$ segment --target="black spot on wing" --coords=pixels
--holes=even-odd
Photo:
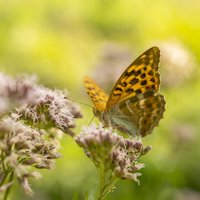
[[[139,80],[138,79],[134,77],[130,82],[131,85],[133,85],[139,82]]]
[[[155,78],[154,77],[149,80],[154,83],[155,83]]]
[[[154,74],[153,70],[151,70],[147,73],[151,76],[155,75]]]
[[[137,94],[141,94],[142,92],[142,90],[138,89],[134,92]]]
[[[118,91],[122,92],[123,91],[122,88],[118,87],[117,86],[115,90]]]
[[[135,72],[135,76],[137,76],[141,74],[142,73],[141,69]]]
[[[150,90],[151,87],[150,86],[146,86],[145,88],[146,90]]]
[[[145,78],[146,76],[146,74],[144,73],[140,75],[141,78]]]
[[[144,98],[151,96],[154,94],[154,91],[150,91],[152,90],[148,91],[143,94],[144,96]]]
[[[122,87],[126,87],[127,86],[127,82],[121,82],[119,83]]]
[[[133,76],[131,75],[137,76],[141,74],[142,73],[141,69],[140,69],[136,71],[134,70],[133,70],[129,72],[125,72],[125,76],[128,77]]]
[[[112,95],[116,96],[120,96],[122,94],[120,93],[115,93]]]
[[[141,83],[141,85],[144,85],[142,86],[147,85],[147,80],[143,80]]]
[[[129,72],[125,72],[125,76],[128,77],[133,76],[131,75],[135,75],[135,70],[133,70]]]
[[[126,91],[126,93],[130,94],[131,93],[135,91],[131,88],[128,88]]]

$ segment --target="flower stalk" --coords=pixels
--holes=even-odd
[[[7,200],[9,194],[11,190],[11,187],[7,187],[6,191],[5,192],[4,199],[2,200]],[[11,170],[10,175],[8,182],[11,183],[12,183],[14,176],[14,172],[12,171]],[[11,185],[10,184],[10,186],[11,186]]]

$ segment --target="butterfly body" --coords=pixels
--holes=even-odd
[[[165,108],[165,103],[164,96],[158,92],[160,81],[160,76],[158,72],[158,67],[160,52],[157,47],[152,47],[140,56],[132,63],[128,67],[124,72],[116,83],[111,92],[109,96],[89,77],[85,77],[84,81],[86,89],[88,94],[91,98],[95,106],[94,111],[94,115],[107,127],[112,127],[121,131],[127,133],[131,135],[135,135],[144,136],[150,133],[154,127],[158,125],[159,120],[163,117],[163,115]]]
[[[115,107],[114,107],[110,110],[109,110],[102,112],[97,111],[99,110],[94,109],[94,114],[102,123],[104,127],[112,127],[120,130],[124,132],[127,132],[131,134],[135,133],[135,130],[137,129],[128,129],[124,128],[127,127],[129,120],[128,121],[128,116],[126,116],[120,112],[119,108]],[[134,125],[131,121],[131,124],[129,125]]]

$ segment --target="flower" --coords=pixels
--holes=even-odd
[[[14,109],[15,109],[14,113],[11,115],[15,115],[16,120],[22,119],[29,124],[36,125],[40,125],[40,128],[49,129],[53,128],[57,128],[71,135],[75,135],[70,129],[75,127],[75,119],[83,117],[77,105],[73,104],[70,100],[67,99],[67,92],[59,90],[51,90],[45,87],[38,85],[35,76],[22,76],[12,77],[2,73],[0,73],[0,115],[4,115]]]
[[[120,138],[117,134],[113,133],[111,129],[103,129],[102,126],[98,127],[98,128],[94,125],[87,127],[84,128],[83,132],[79,135],[75,137],[75,140],[79,146],[83,148],[87,156],[93,161],[95,165],[98,169],[101,168],[102,164],[104,164],[105,165],[107,169],[109,169],[111,164],[110,158],[112,150],[116,147],[119,142]]]
[[[144,164],[140,163],[137,161],[140,156],[145,154],[146,152],[150,150],[150,148],[149,146],[145,148],[144,148],[142,143],[140,140],[128,139],[121,138],[119,146],[112,152],[112,158],[113,170],[116,175],[117,176],[121,178],[134,180],[135,181],[139,183],[139,180],[136,178],[142,174],[138,173],[135,173],[144,167]]]
[[[32,95],[31,95],[34,90],[34,88],[36,84],[36,77],[32,76],[18,76],[14,78],[10,76],[3,73],[0,73],[0,113],[1,115],[8,111],[14,107],[18,105],[20,105],[24,103],[28,103],[32,101],[33,100]]]
[[[55,163],[55,159],[60,157],[60,154],[58,152],[59,146],[56,138],[52,139],[48,134],[32,128],[22,123],[23,122],[16,121],[10,117],[7,117],[0,121],[0,150],[2,158],[1,163],[2,167],[1,168],[1,173],[5,173],[11,170],[22,185],[22,187],[27,188],[28,177],[38,177],[38,175],[30,169],[30,167],[37,168],[44,168],[49,169],[53,168]],[[30,190],[25,189],[24,191],[31,194]]]
[[[67,99],[66,94],[65,92],[58,90],[53,90],[53,91],[47,88],[40,86],[35,89],[32,94],[34,101],[28,104],[23,105],[15,110],[15,115],[16,113],[19,119],[23,119],[29,123],[33,125],[39,124],[41,128],[50,129],[55,127],[73,136],[74,135],[72,131],[70,131],[70,128],[75,128],[75,119],[80,117],[81,119],[82,115],[78,107],[71,102],[71,101]]]
[[[88,157],[92,160],[99,172],[101,172],[103,167],[105,173],[111,170],[113,176],[117,178],[126,179],[130,179],[134,180],[138,182],[137,178],[140,174],[136,172],[145,166],[143,164],[138,162],[138,158],[146,153],[150,150],[149,146],[145,148],[140,140],[132,139],[133,138],[127,139],[112,132],[112,129],[105,129],[101,126],[97,127],[93,125],[86,128],[84,128],[82,133],[74,138],[79,146],[84,149],[84,151]]]
[[[78,107],[68,100],[66,91],[52,90],[37,84],[35,79],[31,77],[25,76],[12,77],[4,74],[0,74],[0,132],[0,187],[0,191],[4,192],[6,197],[10,188],[14,184],[14,180],[17,179],[25,193],[32,196],[33,192],[29,184],[29,178],[39,178],[40,174],[33,169],[50,169],[54,168],[56,159],[61,157],[58,151],[60,147],[59,139],[63,132],[64,132],[73,136],[74,132],[70,129],[75,127],[75,119],[82,117],[81,113]]]

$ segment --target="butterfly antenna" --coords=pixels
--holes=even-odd
[[[94,108],[93,106],[80,102],[72,99],[67,98],[68,100],[81,104],[89,107]],[[90,121],[89,120],[88,126],[89,126],[95,117],[94,115]]]
[[[89,120],[88,126],[89,126],[95,117],[94,115],[90,121]]]
[[[94,107],[88,104],[83,103],[72,99],[66,98],[69,100],[83,105],[93,108]]]

